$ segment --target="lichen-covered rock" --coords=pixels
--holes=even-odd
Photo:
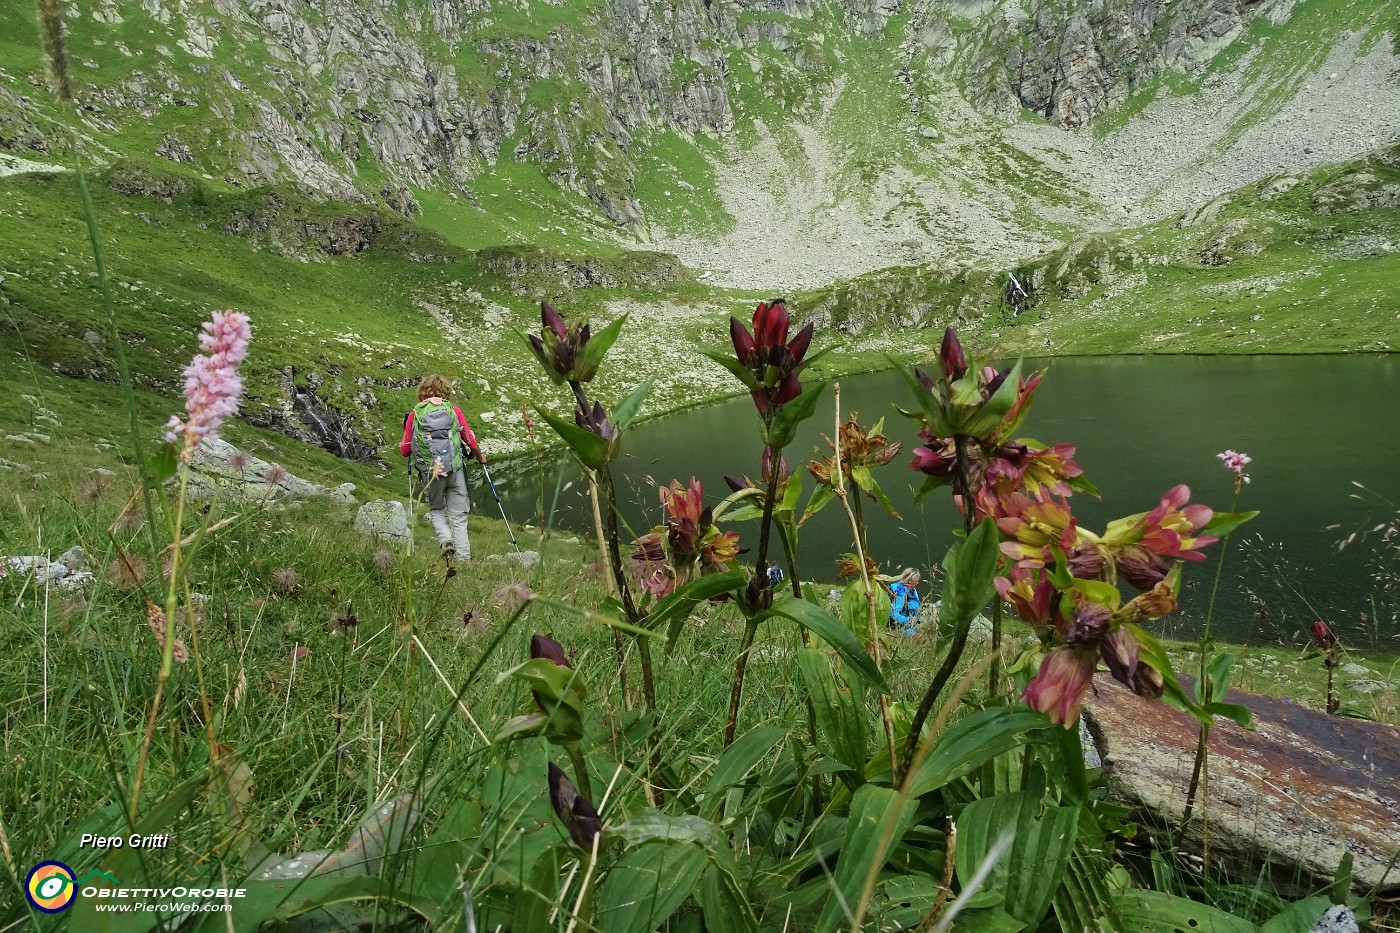
[[[517,564],[526,569],[536,567],[540,562],[540,555],[537,551],[527,550],[519,552],[506,552],[502,554],[489,555],[486,560]]]
[[[205,439],[197,449],[188,465],[187,495],[196,499],[212,499],[267,505],[279,505],[290,499],[327,498],[337,501],[353,502],[353,485],[347,484],[331,488],[310,482],[291,473],[279,465],[265,461],[240,450],[221,438]]]
[[[360,532],[374,536],[406,541],[410,536],[407,514],[403,503],[396,500],[373,500],[362,505],[357,511],[353,527]]]
[[[1354,891],[1365,892],[1378,885],[1380,895],[1400,893],[1400,878],[1386,868],[1400,842],[1400,729],[1383,724],[1329,715],[1284,701],[1232,689],[1227,700],[1250,708],[1258,731],[1250,732],[1219,718],[1209,734],[1209,780],[1198,799],[1187,834],[1188,845],[1200,845],[1203,809],[1209,817],[1210,850],[1220,866],[1235,877],[1254,878],[1266,871],[1285,894],[1320,890],[1330,884],[1345,854],[1352,855]],[[1091,729],[1101,748],[1112,795],[1133,808],[1145,823],[1171,833],[1181,821],[1198,739],[1198,723],[1183,713],[1137,696],[1106,677],[1099,677],[1084,709]],[[1191,690],[1190,677],[1181,681]]]

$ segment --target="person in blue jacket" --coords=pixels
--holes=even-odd
[[[921,575],[916,568],[906,568],[897,581],[891,584],[891,594],[890,627],[899,630],[902,635],[909,637],[917,635],[917,617],[922,603],[917,588],[921,580]]]

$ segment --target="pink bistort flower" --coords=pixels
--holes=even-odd
[[[201,353],[194,357],[185,371],[185,396],[188,421],[173,415],[167,426],[166,441],[182,445],[181,458],[187,461],[203,438],[215,436],[224,419],[236,413],[244,386],[237,369],[246,357],[251,331],[248,317],[238,312],[217,310],[204,325],[200,341]]]
[[[1251,458],[1247,454],[1236,452],[1232,450],[1227,450],[1221,453],[1217,454],[1217,458],[1244,483],[1250,483],[1250,477],[1244,471],[1244,467],[1251,462]]]

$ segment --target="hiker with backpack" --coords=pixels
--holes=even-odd
[[[444,377],[434,374],[423,379],[418,388],[418,404],[406,416],[400,450],[402,455],[410,458],[410,470],[416,470],[429,508],[428,516],[445,559],[451,561],[455,559],[470,560],[470,545],[467,532],[470,503],[463,454],[464,448],[481,464],[486,460],[467,421],[458,407],[450,403],[451,387]]]
[[[897,581],[891,584],[890,628],[899,630],[902,635],[909,637],[917,636],[917,617],[922,603],[917,588],[921,580],[921,575],[916,568],[906,568]]]

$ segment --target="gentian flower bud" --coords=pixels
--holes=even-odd
[[[1082,600],[1073,607],[1065,635],[1066,643],[1078,645],[1095,645],[1103,638],[1113,612],[1106,606]]]
[[[1129,688],[1134,688],[1136,671],[1139,665],[1139,647],[1137,642],[1126,629],[1116,628],[1106,634],[1099,644],[1101,657],[1115,679]]]
[[[948,326],[945,331],[940,351],[940,356],[947,379],[951,382],[962,378],[967,372],[967,363],[963,349],[952,327]]]
[[[773,451],[770,446],[765,446],[761,462],[761,475],[764,483],[772,483]],[[777,482],[782,485],[791,475],[786,459],[780,455],[779,460]]]
[[[1069,728],[1078,720],[1083,697],[1092,679],[1095,665],[1095,654],[1089,649],[1065,646],[1052,650],[1042,661],[1038,672],[1027,685],[1022,697],[1031,708],[1047,714],[1052,722]]]
[[[1312,625],[1311,630],[1313,636],[1321,648],[1332,648],[1337,646],[1339,640],[1324,621],[1318,620]]]
[[[539,635],[532,635],[530,646],[530,655],[532,659],[549,659],[559,667],[572,668],[561,645],[550,637]]]
[[[1139,664],[1133,674],[1133,689],[1136,694],[1148,699],[1157,699],[1161,697],[1165,689],[1164,679],[1161,673],[1146,664]]]
[[[790,318],[782,298],[776,298],[767,303],[761,303],[757,306],[753,319],[754,338],[761,353],[766,353],[774,347],[786,344]]]
[[[1150,590],[1163,580],[1170,570],[1170,564],[1166,559],[1139,544],[1133,544],[1118,550],[1115,560],[1118,573],[1136,588],[1142,591]]]
[[[548,781],[551,803],[556,814],[565,827],[574,843],[585,851],[592,851],[595,837],[602,831],[602,822],[591,801],[581,796],[566,774],[550,761],[548,768]]]

